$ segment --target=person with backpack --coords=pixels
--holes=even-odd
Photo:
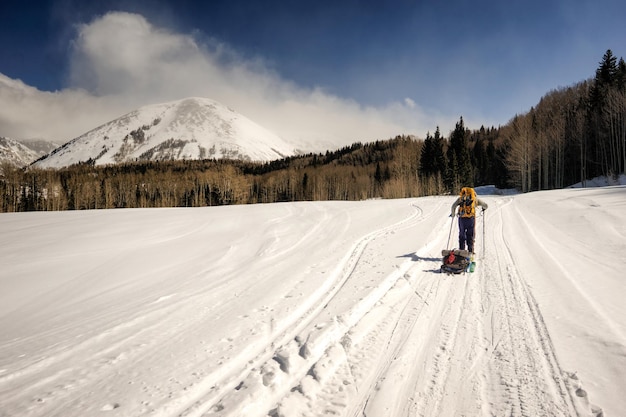
[[[451,207],[451,213],[450,217],[454,217],[457,207],[459,208],[458,212],[459,220],[459,249],[464,250],[467,243],[468,251],[473,254],[474,250],[475,225],[476,207],[481,206],[485,211],[489,206],[483,201],[477,198],[475,190],[470,187],[463,187],[458,198],[456,200]]]

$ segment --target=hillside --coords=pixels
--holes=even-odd
[[[192,159],[218,159],[225,158],[252,161],[268,161],[294,155],[294,148],[278,136],[238,113],[215,101],[204,98],[187,98],[177,101],[145,106],[111,121],[72,140],[38,161],[33,166],[40,168],[57,168],[88,161],[98,165],[118,163],[141,160],[146,161]]]
[[[49,142],[41,141],[19,141],[4,137],[0,137],[0,164],[5,162],[18,167],[22,167],[28,165],[40,157],[53,149],[51,144]]]
[[[490,207],[478,220],[478,268],[474,274],[451,276],[439,274],[441,248],[455,245],[455,225],[448,216],[453,196],[350,202],[309,202],[174,209],[103,210],[2,214],[0,224],[6,244],[0,254],[2,291],[0,297],[0,398],[3,416],[229,416],[236,417],[355,416],[619,416],[626,406],[622,388],[626,375],[626,308],[623,302],[626,230],[622,217],[626,200],[626,186],[574,189],[503,196],[480,194]]]

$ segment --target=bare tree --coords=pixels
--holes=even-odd
[[[506,133],[510,148],[507,157],[507,164],[512,175],[514,184],[517,187],[523,192],[527,192],[532,190],[532,176],[534,153],[534,137],[532,129],[532,121],[529,114],[515,116],[509,124],[509,127]]]

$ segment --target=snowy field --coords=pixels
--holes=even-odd
[[[441,249],[456,246],[456,225],[448,216],[453,197],[353,202],[311,202],[188,209],[146,209],[0,214],[0,417],[193,416],[534,416],[626,416],[626,186],[528,193],[524,195],[480,195],[490,206],[477,223],[477,272],[453,277],[439,273]]]

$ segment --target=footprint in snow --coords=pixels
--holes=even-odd
[[[101,411],[111,411],[116,409],[120,407],[120,404],[116,403],[105,404],[101,409]]]

